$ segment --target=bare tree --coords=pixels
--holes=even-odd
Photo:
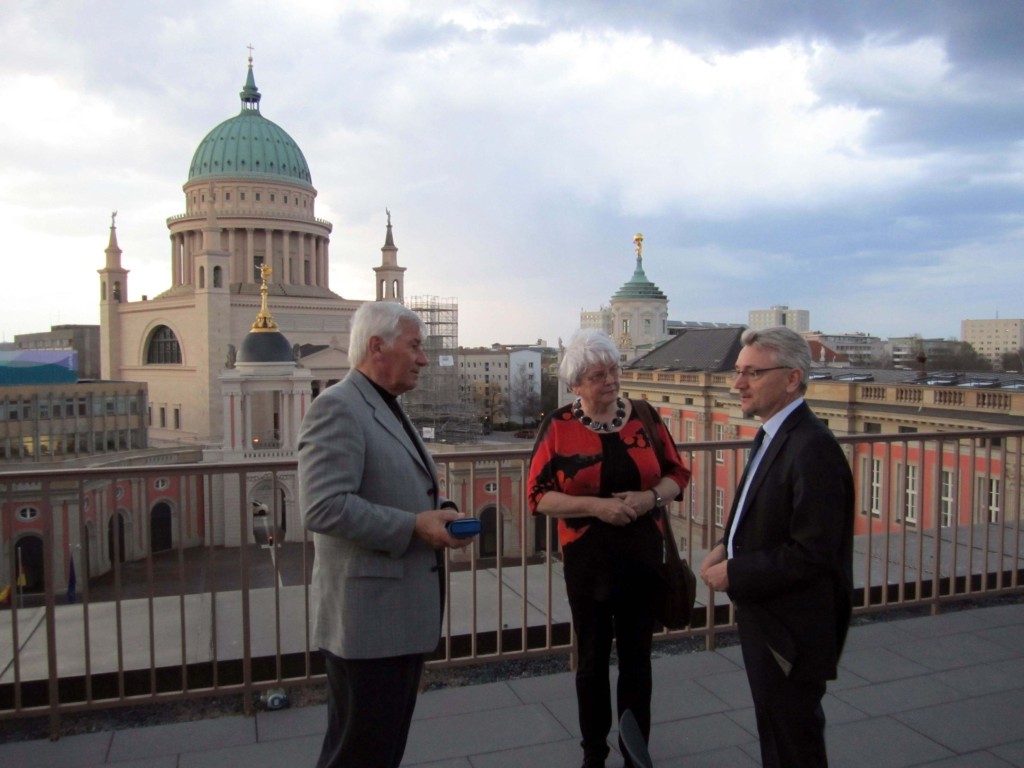
[[[510,379],[509,386],[510,418],[518,416],[521,424],[525,425],[528,417],[531,420],[535,420],[539,414],[541,405],[540,395],[535,373],[529,370],[525,363],[520,363]]]

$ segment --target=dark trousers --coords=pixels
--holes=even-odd
[[[317,768],[399,768],[403,757],[425,659],[421,654],[375,659],[344,659],[321,649],[324,658],[329,689],[327,730]]]
[[[650,733],[652,684],[651,659],[653,621],[653,591],[650,577],[634,571],[631,578],[622,578],[605,599],[598,599],[587,594],[570,596],[570,605],[577,638],[577,653],[576,688],[583,749],[586,762],[602,765],[609,752],[607,738],[611,727],[610,654],[613,635],[615,639],[619,670],[616,698],[617,712],[619,716],[627,709],[632,710],[646,741]]]
[[[742,651],[754,705],[759,736],[763,768],[825,768],[828,764],[824,737],[825,717],[821,702],[826,690],[825,681],[802,681],[792,680],[784,674],[758,627],[752,622],[744,622],[740,611],[739,623]]]

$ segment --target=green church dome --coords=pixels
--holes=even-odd
[[[261,95],[255,85],[252,64],[250,59],[245,85],[240,93],[241,101],[241,113],[217,125],[200,143],[192,159],[188,175],[189,182],[207,178],[246,176],[288,181],[312,188],[310,171],[302,151],[291,137],[280,127],[260,114],[259,105]]]
[[[636,262],[636,266],[633,276],[612,296],[612,300],[666,300],[667,296],[653,283],[645,275],[642,265],[642,256],[638,254]]]

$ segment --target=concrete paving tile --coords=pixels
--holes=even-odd
[[[1008,768],[1013,765],[989,752],[985,751],[961,755],[927,763],[927,768]]]
[[[523,702],[506,682],[491,683],[434,690],[421,694],[418,699],[413,719],[425,719],[458,715],[469,712],[519,705]]]
[[[840,661],[841,670],[849,671],[871,683],[902,679],[929,673],[928,668],[886,648],[867,648],[843,652]]]
[[[0,765],[13,767],[30,766],[47,766],[47,768],[77,768],[84,765],[101,765],[106,760],[112,737],[112,731],[66,737],[57,741],[41,740],[33,740],[0,744]]]
[[[473,755],[470,762],[473,768],[523,768],[527,766],[541,768],[551,766],[575,766],[582,762],[582,750],[577,739],[571,739],[498,752],[493,752]],[[431,763],[423,768],[433,768]]]
[[[269,742],[195,752],[183,752],[179,758],[178,768],[280,768],[284,766],[314,766],[321,751],[322,737],[306,736],[292,739],[282,739]]]
[[[758,736],[756,721],[753,706],[735,710],[725,713],[731,720],[742,728],[756,740]]]
[[[985,610],[960,610],[931,616],[925,616],[897,622],[906,633],[922,638],[929,638],[967,632],[972,632],[991,627],[1014,623],[1007,614],[999,614]]]
[[[307,735],[324,734],[327,723],[327,704],[322,704],[271,711],[259,711],[256,716],[257,738],[259,742]]]
[[[851,671],[840,666],[837,679],[829,681],[827,681],[827,687],[829,691],[835,691],[864,686],[869,684],[869,681]]]
[[[734,664],[741,669],[746,669],[742,657],[742,651],[738,643],[735,645],[715,649],[714,653],[721,656]]]
[[[652,725],[649,747],[651,755],[656,764],[664,760],[731,747],[751,740],[751,734],[725,714],[721,713]]]
[[[127,761],[156,756],[251,744],[256,744],[256,718],[234,716],[219,718],[115,731],[109,753],[109,762]]]
[[[83,765],[79,768],[178,768],[179,755],[166,755],[157,757],[113,763],[103,762],[87,766]]]
[[[1000,745],[989,750],[995,755],[1006,761],[1010,764],[1019,768],[1024,768],[1024,741],[1018,741],[1013,743]]]
[[[408,752],[422,762],[426,762],[564,740],[571,736],[549,711],[539,704],[530,704],[496,710],[469,713],[459,716],[454,722],[446,724],[435,720],[415,720],[410,730]],[[452,726],[457,726],[458,734],[454,735]]]
[[[749,756],[741,747],[728,747],[723,749],[672,759],[659,760],[656,768],[757,768],[761,765],[760,761]]]
[[[570,697],[563,697],[542,703],[543,705],[567,732],[577,739],[581,738],[581,733],[578,716],[578,706],[575,694]]]
[[[575,696],[575,677],[573,672],[566,672],[545,676],[512,680],[505,682],[523,703],[534,703],[567,696]]]
[[[868,716],[865,712],[853,706],[831,694],[827,694],[823,697],[822,704],[826,718],[827,727],[836,724],[850,722],[867,718]]]
[[[1004,660],[1020,656],[1019,649],[1015,650],[982,638],[976,633],[961,633],[953,635],[932,637],[925,640],[916,640],[892,646],[892,651],[933,671],[945,670],[977,664]]]
[[[966,696],[978,696],[1005,690],[1024,687],[1024,657],[990,664],[982,664],[937,672],[931,676],[932,679],[954,688]]]
[[[904,641],[911,637],[900,625],[906,622],[897,622],[877,621],[860,625],[851,626],[845,645],[845,650],[850,650],[877,647],[885,647],[895,643]]]
[[[660,685],[656,679],[652,700],[652,721],[657,722],[677,720],[715,713],[729,709],[730,705],[704,687],[691,680],[685,679],[670,685]]]
[[[1024,739],[1024,717],[1019,716],[1024,707],[1024,691],[1018,689],[971,698],[897,714],[892,717],[898,720],[958,754],[986,749]]]
[[[835,692],[834,696],[870,716],[879,716],[962,699],[961,693],[955,689],[935,680],[931,675],[877,684],[871,686]]]
[[[732,708],[752,707],[752,701],[749,684],[745,670],[738,671],[698,678],[696,683]]]
[[[657,658],[652,660],[652,670],[656,683],[661,680],[672,681],[683,679],[692,679],[735,671],[738,667],[728,656],[718,653],[697,652]]]
[[[976,636],[1003,646],[1018,655],[1024,654],[1024,624],[1012,624],[1014,625],[999,626],[975,632]]]
[[[888,717],[881,717],[841,724],[826,729],[826,743],[830,767],[835,768],[899,768],[924,764],[931,760],[936,760],[952,756],[953,752],[914,730]]]

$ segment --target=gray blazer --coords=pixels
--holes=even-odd
[[[440,637],[440,588],[436,551],[413,534],[416,513],[439,506],[438,482],[434,463],[424,464],[422,455],[429,455],[418,437],[422,454],[386,402],[365,376],[353,369],[344,380],[326,389],[314,400],[304,418],[298,441],[299,497],[305,525],[313,534],[315,553],[312,580],[315,620],[313,643],[344,659],[373,658],[433,652]]]

